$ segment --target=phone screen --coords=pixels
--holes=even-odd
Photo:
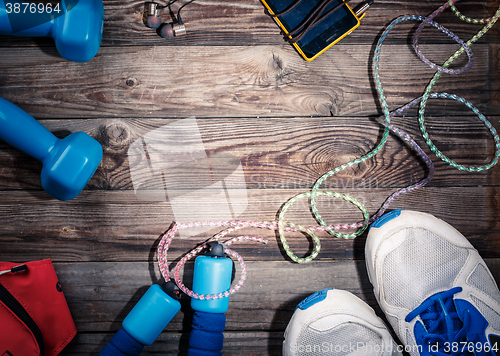
[[[344,35],[359,25],[359,21],[348,7],[344,5],[311,28],[307,32],[297,43],[304,55],[308,58],[313,58],[330,45],[334,44],[338,40]],[[294,9],[283,15],[278,17],[279,21],[287,32],[294,30],[314,9],[321,0],[302,0]],[[281,12],[291,6],[297,0],[264,0],[273,13]],[[341,0],[334,0],[325,9],[323,13],[327,12],[336,6],[344,2]]]

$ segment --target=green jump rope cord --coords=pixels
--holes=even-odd
[[[488,169],[497,163],[500,152],[500,141],[494,128],[479,111],[464,99],[452,94],[431,94],[432,89],[440,78],[443,70],[441,68],[434,76],[426,88],[422,97],[415,100],[396,112],[400,112],[420,101],[420,105],[418,117],[419,125],[423,138],[433,153],[449,165],[457,169],[472,172],[477,172]],[[471,109],[489,129],[495,140],[496,151],[494,159],[488,165],[466,167],[451,160],[438,150],[429,137],[424,122],[425,107],[429,98],[440,98],[457,100]],[[316,196],[326,196],[345,200],[355,205],[363,213],[364,223],[360,224],[345,225],[341,228],[351,226],[359,229],[352,233],[341,233],[330,229],[326,229],[332,236],[348,239],[355,238],[365,231],[371,220],[365,206],[354,198],[342,193],[318,190],[320,186],[330,177],[343,170],[358,164],[378,154],[384,146],[391,131],[390,118],[391,116],[380,78],[379,67],[380,50],[383,39],[381,37],[375,53],[374,65],[375,80],[380,103],[385,117],[383,124],[385,128],[379,144],[366,154],[354,160],[339,166],[321,176],[315,183],[311,191],[299,194],[288,200],[281,208],[278,218],[278,230],[281,242],[286,253],[292,260],[298,263],[305,263],[314,259],[319,253],[321,246],[319,238],[311,229],[298,229],[311,237],[315,248],[308,256],[301,258],[295,255],[289,246],[285,234],[285,227],[291,227],[291,222],[285,222],[285,215],[289,208],[299,200],[306,198],[310,199],[311,209],[317,221],[324,227],[328,226],[317,209]],[[451,7],[454,13],[463,21],[476,24],[485,24],[487,25],[465,44],[461,41],[462,47],[451,56],[443,65],[444,69],[448,68],[457,58],[488,31],[498,19],[500,15],[500,7],[493,18],[484,20],[471,19],[459,13],[455,6],[453,0],[450,0],[431,16],[427,18],[416,16],[401,17],[401,21],[412,20],[422,21],[419,31],[427,24],[432,24],[431,19],[447,7]],[[386,30],[385,35],[399,22],[395,20]],[[392,194],[384,205],[386,207],[391,200],[400,194]],[[414,44],[417,50],[418,44],[415,39]],[[402,189],[402,194],[410,189]],[[449,35],[449,31],[441,30]],[[470,59],[472,59],[472,55],[468,52]],[[417,32],[415,38],[419,38]],[[418,184],[411,187],[418,187]]]
[[[491,21],[491,19],[490,18],[484,19],[475,19],[468,17],[465,16],[461,13],[458,10],[455,6],[455,5],[450,2],[450,8],[459,19],[465,22],[473,24],[486,24],[486,23]]]
[[[489,164],[482,166],[468,166],[460,165],[443,154],[434,144],[430,138],[426,129],[425,122],[425,108],[432,89],[441,76],[442,72],[436,72],[424,92],[418,113],[418,120],[422,136],[425,140],[426,143],[433,153],[445,162],[456,169],[471,172],[477,172],[489,169],[497,163],[498,159],[498,148],[500,145],[499,139],[494,128],[484,116],[477,109],[470,106],[461,98],[455,97],[455,99],[471,108],[474,112],[488,128],[488,129],[494,133],[493,135],[497,149],[497,153],[494,158]],[[469,47],[486,33],[500,17],[500,8],[490,22],[466,43],[466,46]],[[444,63],[443,67],[448,68],[464,51],[464,47],[461,47]],[[473,21],[475,19],[466,18]],[[452,4],[451,0],[447,3]]]

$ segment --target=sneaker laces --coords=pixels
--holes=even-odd
[[[422,341],[422,346],[428,345],[429,355],[438,356],[472,356],[475,354],[467,349],[467,345],[474,343],[480,340],[479,334],[469,332],[471,325],[471,316],[468,310],[464,311],[462,320],[457,312],[454,301],[453,296],[462,291],[462,287],[456,287],[447,291],[435,294],[427,299],[419,306],[407,315],[406,322],[410,322],[419,316],[422,324],[427,332]]]

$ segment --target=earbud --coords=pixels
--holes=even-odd
[[[147,24],[149,28],[155,29],[159,28],[162,22],[160,17],[159,17],[151,15],[147,17]]]
[[[147,3],[147,26],[153,29],[155,29],[159,28],[162,22],[162,21],[158,14],[158,4],[153,2],[151,3]]]
[[[170,24],[164,24],[160,29],[160,33],[161,37],[168,39],[171,39],[178,36],[184,35],[186,34],[186,30],[184,25],[180,23],[172,23]]]
[[[170,39],[174,38],[174,35],[173,28],[172,24],[164,24],[160,29],[160,33],[161,37],[168,39]]]
[[[152,2],[147,3],[147,26],[153,29],[157,29],[157,32],[164,38],[169,39],[186,34],[186,30],[179,13],[178,12],[177,18],[177,22],[165,24],[162,23],[162,19],[159,17],[158,10],[168,6],[160,6],[159,4]]]

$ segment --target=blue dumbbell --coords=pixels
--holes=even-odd
[[[73,199],[81,192],[93,175],[101,161],[103,153],[101,145],[94,139],[83,132],[75,132],[62,139],[58,139],[34,118],[10,102],[0,98],[0,139],[35,158],[43,163],[41,178],[42,187],[52,196],[63,201]]]
[[[104,9],[102,0],[55,0],[49,7],[44,3],[31,3],[26,0],[0,0],[0,35],[28,37],[52,37],[61,56],[66,59],[77,62],[86,62],[93,58],[98,52],[102,38],[104,18]]]

